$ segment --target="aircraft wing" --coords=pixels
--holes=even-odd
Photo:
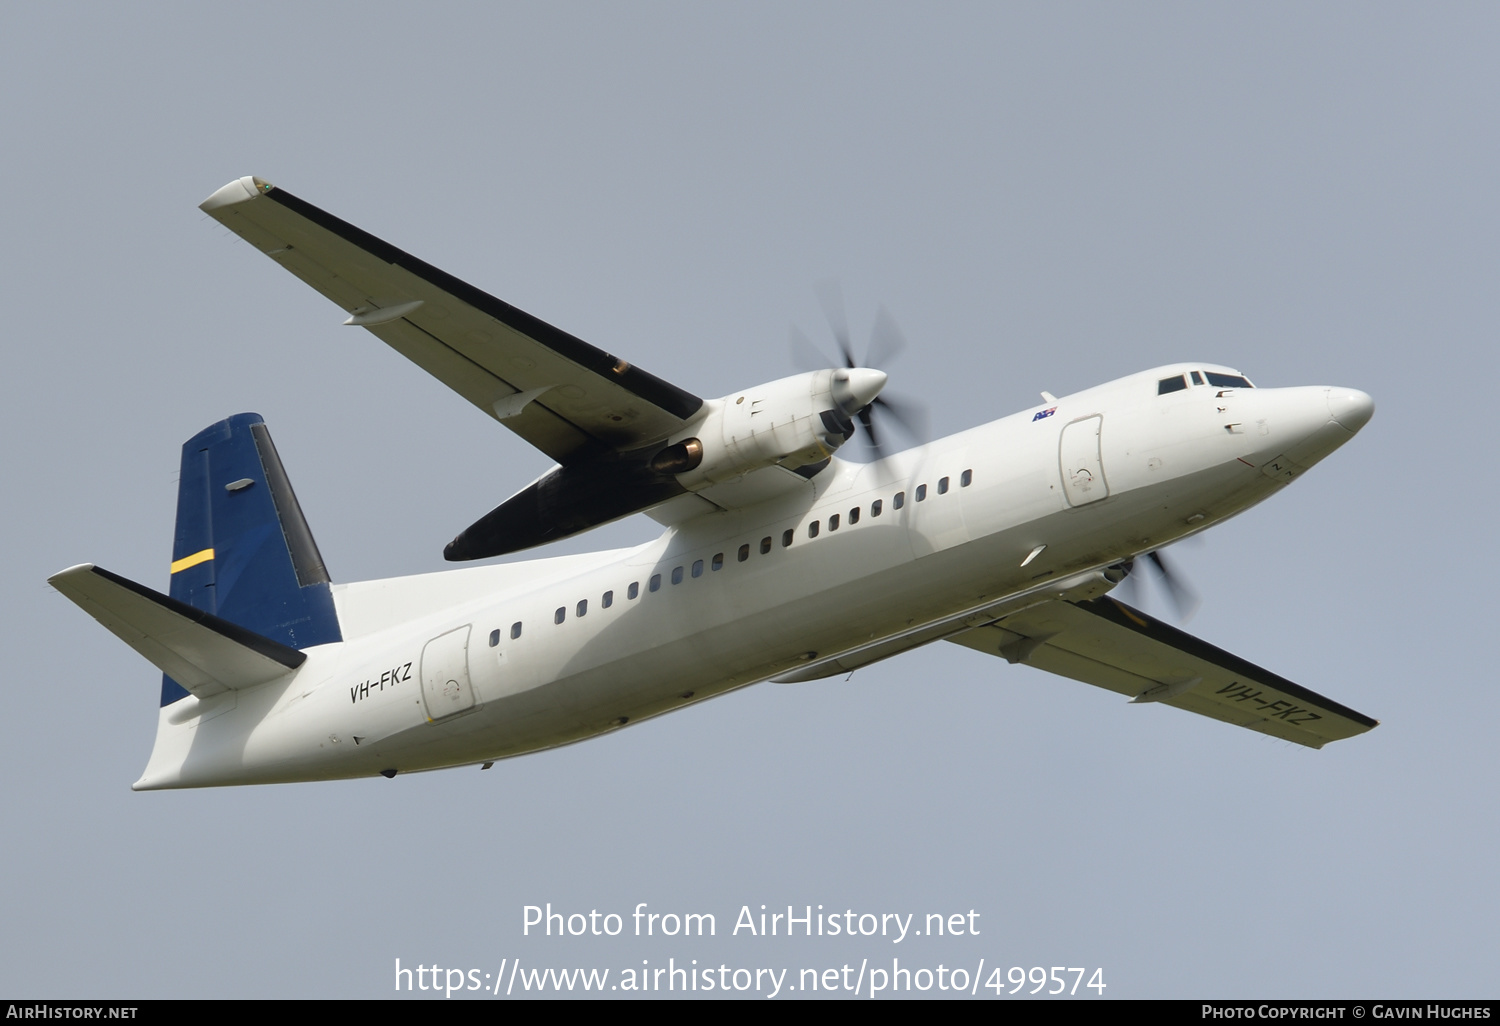
[[[1126,695],[1138,703],[1159,702],[1313,748],[1368,731],[1378,722],[1106,596],[1076,603],[1059,600],[1044,602],[946,640]]]
[[[702,400],[462,281],[260,179],[246,177],[227,184],[201,205],[203,210],[349,313],[346,323],[365,328],[565,467],[665,440],[700,409]]]

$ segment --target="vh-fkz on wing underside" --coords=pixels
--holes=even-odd
[[[203,210],[349,313],[346,323],[364,327],[564,467],[665,440],[703,407],[703,400],[494,297],[267,182],[248,176],[224,186],[201,205]]]
[[[1133,697],[1133,702],[1159,702],[1314,748],[1371,730],[1378,722],[1104,595],[1081,602],[1054,601],[1033,606],[988,625],[948,638],[958,644]]]

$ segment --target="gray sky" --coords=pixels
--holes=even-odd
[[[426,11],[362,4],[118,7],[15,2],[0,9],[0,161],[10,201],[0,206],[7,327],[4,590],[10,708],[0,727],[4,828],[0,833],[0,993],[17,996],[382,996],[392,991],[395,962],[469,968],[678,965],[820,969],[845,965],[1102,967],[1108,997],[1495,995],[1497,697],[1489,656],[1496,486],[1486,454],[1495,361],[1500,18],[1493,5],[453,4]],[[910,338],[889,390],[927,403],[938,436],[1139,369],[1182,358],[1227,363],[1263,385],[1342,384],[1371,392],[1378,412],[1360,436],[1285,493],[1172,553],[1206,599],[1191,632],[1383,721],[1375,732],[1314,752],[940,644],[832,682],[754,688],[584,744],[477,769],[343,783],[133,795],[155,726],[157,673],[44,583],[49,573],[84,560],[165,589],[180,442],[208,423],[246,409],[265,415],[336,581],[435,571],[451,535],[546,468],[547,461],[366,334],[339,327],[341,312],[199,213],[195,204],[230,179],[254,173],[519,306],[702,396],[790,373],[789,324],[827,343],[814,285],[841,279],[858,336],[884,303]],[[741,905],[883,913],[980,912],[978,937],[889,940],[729,936]],[[714,939],[522,937],[522,906],[549,902],[562,911],[715,913]],[[658,528],[640,516],[554,548],[560,552],[641,542]]]

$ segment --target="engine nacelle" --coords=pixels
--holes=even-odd
[[[882,371],[859,368],[841,368],[807,373],[773,381],[705,404],[703,414],[652,460],[651,467],[659,473],[672,474],[685,489],[697,490],[773,464],[793,469],[825,461],[853,434],[853,417],[876,397],[887,379]]]
[[[702,411],[664,447],[603,454],[587,461],[555,467],[461,532],[444,550],[447,560],[473,560],[509,553],[562,538],[763,467],[779,464],[791,470],[825,460],[853,434],[853,418],[874,399],[887,379],[885,373],[858,367],[814,372],[780,380],[704,404]]]

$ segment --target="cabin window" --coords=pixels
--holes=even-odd
[[[840,518],[839,514],[832,514],[829,519],[829,531],[835,531],[839,528],[840,522]]]
[[[613,603],[613,591],[610,590],[603,593],[601,600],[601,608],[610,608]]]
[[[701,577],[704,571],[704,560],[698,559],[692,565],[692,576],[695,578]]]
[[[941,478],[938,484],[938,494],[946,494],[949,489],[949,478],[945,476],[946,477]]]
[[[783,548],[791,546],[794,538],[794,529],[788,529],[783,532],[782,541]]]
[[[632,600],[637,598],[639,594],[639,586],[638,582],[632,582],[627,589],[627,598]]]
[[[814,520],[808,524],[808,535],[809,539],[818,537],[820,530],[820,521]]]
[[[497,647],[500,641],[500,629],[495,629],[490,633],[489,642],[490,647]]]
[[[927,488],[925,483],[918,486],[915,493],[915,498],[917,502],[925,501],[927,490]]]
[[[883,501],[879,499],[872,501],[870,513],[873,519],[881,515],[883,507]]]
[[[588,604],[587,600],[580,600],[576,606],[576,616],[582,617],[587,614]]]
[[[903,508],[905,501],[905,493],[904,492],[898,492],[893,498],[893,509],[899,510],[899,509]]]
[[[960,480],[960,487],[969,487],[972,482],[972,469],[966,469],[962,474]]]
[[[661,586],[661,574],[655,574],[650,577],[648,588],[652,592],[657,592]]]
[[[750,553],[750,545],[747,543],[740,546],[737,556],[739,562],[743,562],[748,560]]]
[[[759,550],[761,554],[769,554],[772,550],[772,539],[770,536],[766,536],[761,540]]]
[[[852,526],[858,523],[860,518],[860,507],[855,507],[850,510],[848,516],[848,523]]]
[[[714,572],[722,569],[724,562],[724,554],[722,553],[716,553],[712,559],[711,568]]]
[[[684,577],[684,567],[679,565],[672,570],[671,579],[673,585],[677,585],[681,583]]]
[[[522,622],[518,621],[511,626],[510,633],[511,640],[517,639],[522,635]]]
[[[558,607],[555,612],[554,619],[554,623],[560,625],[565,621],[566,613],[566,607]]]
[[[1186,379],[1183,375],[1179,375],[1170,378],[1160,379],[1158,387],[1158,395],[1164,395],[1173,392],[1186,389],[1188,387]]]

